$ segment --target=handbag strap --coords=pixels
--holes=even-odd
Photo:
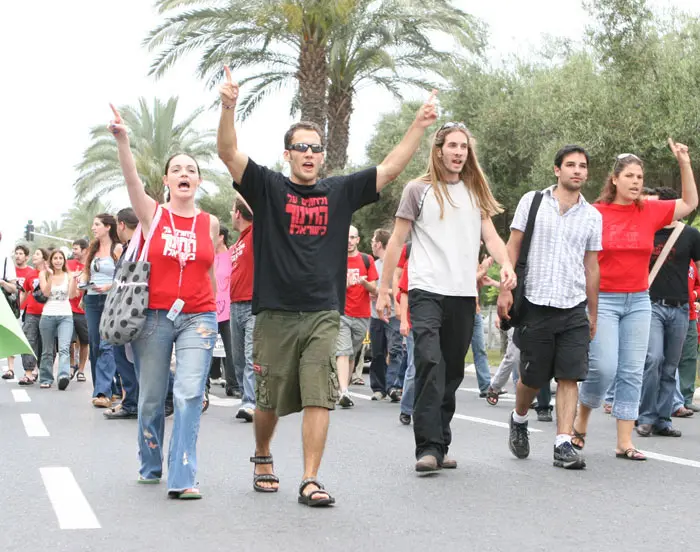
[[[151,240],[159,223],[162,213],[163,209],[161,205],[158,205],[157,209],[150,226],[148,235],[145,241],[140,254],[139,261],[143,262],[147,261],[148,254],[148,250],[150,245]]]
[[[676,222],[675,224],[675,228],[666,242],[649,275],[648,285],[651,286],[661,268],[668,256],[671,249],[685,227],[684,223]]]
[[[543,196],[542,191],[537,191],[534,196],[530,208],[528,218],[516,265],[523,269],[526,267],[528,257],[536,218]]]

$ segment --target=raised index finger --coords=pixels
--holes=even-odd
[[[668,140],[669,148],[670,146],[671,150],[675,152],[676,148],[676,146],[675,142],[672,137],[669,137]]]
[[[434,104],[438,91],[437,89],[433,89],[426,103],[429,104]]]
[[[118,123],[118,124],[122,122],[121,119],[121,117],[118,111],[114,106],[114,105],[110,103],[110,107],[113,112],[115,118],[115,122]]]
[[[230,68],[226,65],[225,64],[224,69],[226,78],[226,82],[228,83],[232,83],[232,76],[230,70]]]

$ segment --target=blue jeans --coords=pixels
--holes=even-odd
[[[396,317],[391,317],[388,323],[376,318],[371,318],[369,331],[372,351],[372,359],[370,367],[370,386],[373,392],[379,392],[386,395],[392,388],[401,388],[401,381],[399,381],[399,374],[404,354],[403,347],[403,339],[400,333],[400,320]],[[389,356],[389,365],[385,364],[387,352]]]
[[[57,337],[58,339],[58,350],[59,358],[58,375],[59,379],[63,377],[70,377],[70,346],[73,333],[73,325],[72,316],[42,316],[39,325],[39,329],[43,346],[42,347],[40,367],[40,383],[46,383],[51,384],[54,380],[53,372],[54,350],[54,344]]]
[[[581,384],[579,394],[580,404],[590,408],[599,408],[610,385],[614,382],[612,415],[619,420],[636,420],[638,416],[644,367],[649,338],[651,315],[651,305],[647,291],[634,293],[618,293],[600,292],[599,299],[596,336],[590,344],[588,377]]]
[[[127,359],[125,346],[121,345],[113,347],[113,352],[117,368],[121,378],[122,387],[125,392],[125,396],[121,404],[122,409],[133,414],[137,412],[139,391],[138,382],[135,369],[134,364]]]
[[[231,303],[230,314],[231,335],[232,341],[232,359],[236,378],[243,391],[241,408],[254,408],[256,403],[255,398],[255,373],[253,367],[253,333],[255,321],[255,317],[252,313],[252,302],[235,302]]]
[[[491,374],[486,350],[485,341],[483,318],[480,313],[476,313],[475,318],[474,329],[471,344],[474,360],[478,386],[481,393],[487,392],[491,379]]]
[[[101,339],[99,333],[99,326],[106,299],[106,294],[98,295],[85,295],[84,300],[85,310],[88,326],[89,358],[94,389],[93,397],[103,396],[111,397],[113,390],[112,386],[116,370],[113,347],[110,343]]]
[[[174,419],[168,455],[168,491],[181,491],[196,486],[197,459],[196,445],[201,416],[205,382],[208,375],[217,335],[216,312],[187,314],[181,313],[174,322],[166,318],[167,311],[149,309],[142,333],[133,343],[136,370],[139,376],[138,429],[139,456],[141,461],[140,476],[146,479],[154,479],[162,477],[162,469],[164,437],[164,404],[168,389],[172,351],[175,346],[176,366],[173,391],[174,399]]]
[[[402,414],[413,415],[413,408],[415,393],[415,375],[414,352],[414,341],[412,332],[410,332],[406,338],[406,358],[407,366],[403,386],[403,392],[400,404],[400,410]]]
[[[681,307],[670,307],[652,303],[652,311],[647,353],[643,376],[640,410],[638,424],[651,424],[660,429],[671,426],[671,417],[678,367],[688,328],[689,318],[689,308],[687,304]]]

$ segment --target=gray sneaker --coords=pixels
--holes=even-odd
[[[341,407],[346,408],[350,408],[354,406],[354,403],[347,392],[346,392],[342,394],[341,395],[338,402],[338,403]]]
[[[528,422],[522,423],[515,422],[511,412],[510,420],[509,447],[514,456],[520,459],[524,459],[528,457],[530,452],[529,439]]]
[[[573,470],[585,469],[586,465],[584,457],[574,448],[570,442],[563,442],[559,447],[554,447],[553,462],[553,466]]]
[[[384,394],[378,391],[377,391],[373,393],[371,400],[375,401],[379,401],[384,400],[385,396]]]

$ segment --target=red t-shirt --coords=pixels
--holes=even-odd
[[[354,256],[348,256],[347,263],[347,281],[346,294],[345,315],[350,317],[359,318],[367,318],[371,317],[370,298],[369,292],[359,283],[362,276],[365,276],[368,282],[373,282],[378,280],[378,275],[373,257],[367,254],[366,258],[369,262],[369,268],[365,267],[364,254],[360,253]]]
[[[31,277],[33,272],[37,272],[30,266],[26,266],[22,268],[15,268],[16,272],[18,287],[23,290],[25,282],[28,277]],[[24,309],[27,304],[28,298],[28,294],[24,300],[21,304],[21,309]]]
[[[407,245],[405,244],[404,243],[397,266],[397,268],[402,269],[404,269],[405,266],[407,261],[406,257],[407,255]]]
[[[691,261],[689,269],[688,281],[689,301],[689,320],[697,320],[698,314],[695,308],[695,302],[699,300],[700,296],[700,275],[697,270],[695,263]]]
[[[79,290],[78,296],[70,300],[71,307],[73,314],[85,314],[84,310],[80,308],[80,303],[84,292]],[[81,263],[73,259],[66,262],[69,271],[74,275],[83,271],[85,265]]]
[[[598,203],[594,205],[601,213],[603,218],[602,243],[603,249],[599,254],[600,278],[600,292],[636,293],[648,290],[649,263],[654,245],[654,235],[656,231],[672,223],[676,200],[645,200],[643,209],[639,210],[635,204],[625,205]]]
[[[214,262],[214,247],[210,232],[210,214],[201,211],[196,217],[194,233],[191,232],[193,219],[172,214],[176,230],[173,232],[169,211],[163,207],[163,212],[151,240],[148,252],[148,260],[151,264],[149,308],[169,311],[176,299],[181,298],[184,302],[183,313],[216,312],[216,305],[209,272]],[[178,285],[180,277],[180,270],[179,254],[186,261],[182,274],[182,284],[178,294]]]
[[[41,315],[45,304],[38,303],[34,298],[32,294],[33,290],[39,285],[39,275],[38,271],[29,267],[29,271],[24,274],[24,289],[27,293],[25,302],[27,314],[37,315]]]
[[[229,249],[232,266],[230,285],[230,297],[232,303],[252,301],[253,289],[254,260],[253,243],[253,226],[251,225],[240,233],[239,237],[235,244]]]
[[[401,298],[403,294],[408,294],[408,261],[405,259],[402,275],[399,282],[398,287],[397,301],[400,305]],[[407,312],[407,320],[410,329],[412,327],[411,322],[410,313],[410,309]],[[405,245],[404,248],[405,251]]]

